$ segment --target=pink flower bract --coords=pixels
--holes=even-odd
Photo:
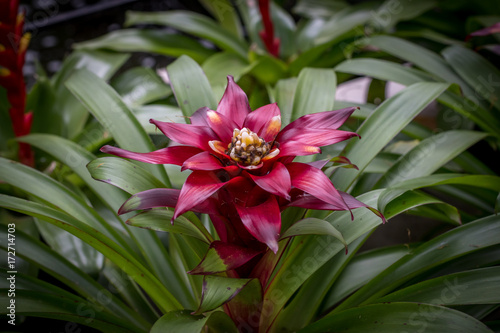
[[[175,164],[192,171],[181,190],[169,189],[156,189],[135,194],[121,209],[120,213],[163,206],[176,207],[173,219],[190,210],[209,214],[222,242],[245,244],[249,247],[258,248],[256,241],[265,244],[276,254],[281,227],[281,211],[290,206],[330,210],[347,210],[367,206],[348,194],[338,191],[321,169],[327,162],[302,163],[293,161],[295,156],[316,154],[321,152],[320,147],[337,143],[355,137],[356,133],[338,130],[356,108],[352,107],[339,110],[316,113],[303,116],[281,129],[280,111],[277,104],[270,104],[251,111],[246,94],[229,75],[227,88],[215,111],[205,107],[198,110],[190,117],[191,124],[170,123],[151,120],[168,138],[182,145],[169,147],[148,153],[137,153],[110,146],[104,146],[100,151],[114,155],[154,164]]]

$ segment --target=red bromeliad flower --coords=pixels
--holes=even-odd
[[[216,111],[203,107],[190,116],[191,124],[170,123],[151,120],[168,138],[182,145],[172,146],[148,153],[137,153],[110,146],[104,146],[101,151],[107,153],[144,162],[158,164],[175,164],[192,171],[181,190],[171,189],[153,189],[136,194],[123,205],[119,213],[156,207],[176,207],[172,221],[187,211],[208,213],[222,242],[212,244],[221,250],[221,243],[234,244],[251,250],[228,260],[230,269],[239,267],[266,249],[265,243],[276,254],[281,227],[281,210],[291,206],[328,210],[347,210],[367,206],[348,194],[338,191],[321,169],[328,161],[319,161],[307,164],[293,161],[294,157],[321,153],[320,147],[333,144],[350,138],[358,134],[338,129],[356,108],[352,107],[340,110],[310,114],[299,118],[281,130],[280,110],[276,104],[270,104],[251,111],[246,94],[234,81],[232,77],[228,75],[228,85]]]
[[[25,54],[30,38],[29,34],[23,34],[24,14],[18,14],[19,0],[0,0],[0,85],[6,89],[8,98],[11,105],[9,112],[11,118],[15,136],[21,136],[29,134],[32,120],[32,113],[25,113],[26,91],[22,69],[24,64]],[[19,143],[19,160],[26,165],[33,166],[34,162],[33,152],[28,144],[23,143]]]
[[[270,13],[270,0],[259,0],[259,9],[261,14],[263,26],[263,30],[260,31],[259,34],[261,38],[269,53],[275,57],[279,57],[279,53],[280,41],[278,37],[274,37],[274,29],[273,24]]]

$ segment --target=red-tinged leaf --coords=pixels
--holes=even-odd
[[[204,150],[208,150],[209,148],[208,142],[212,140],[217,140],[218,138],[216,134],[208,127],[204,126],[198,126],[186,124],[163,122],[152,119],[151,118],[150,122],[157,126],[167,137],[174,141],[184,145],[192,146],[197,147]]]
[[[179,216],[188,211],[193,209],[198,205],[203,202],[219,189],[226,184],[226,182],[222,182],[213,171],[193,171],[188,177],[181,190],[173,219],[174,220]]]
[[[299,128],[288,131],[289,135],[287,138],[282,138],[278,140],[283,147],[290,142],[294,142],[295,141],[310,145],[319,147],[334,144],[351,138],[355,136],[359,136],[357,133],[345,131],[329,129],[300,128]]]
[[[158,207],[175,207],[178,201],[180,190],[176,189],[162,188],[152,189],[137,193],[131,196],[118,210],[118,214],[125,214],[132,211],[148,209]]]
[[[333,185],[328,177],[320,170],[304,163],[293,162],[286,165],[291,177],[293,186],[316,197],[317,198],[343,210],[349,210],[349,208],[338,191]]]
[[[242,289],[254,279],[244,279],[230,278],[218,276],[206,275],[203,280],[201,301],[197,310],[192,314],[200,314],[209,311],[211,311],[226,303],[236,296]]]
[[[265,105],[251,112],[246,118],[244,123],[244,127],[245,127],[256,133],[262,138],[261,132],[266,125],[270,124],[270,121],[275,117],[280,117],[280,110],[276,103],[271,104]],[[269,141],[266,137],[265,140]],[[280,129],[278,127],[278,132]],[[277,131],[275,135],[278,133]]]
[[[279,156],[303,156],[316,154],[321,153],[321,149],[319,147],[310,145],[295,141],[289,141],[284,144],[280,145],[280,151]]]
[[[309,165],[318,169],[322,169],[327,163],[331,161],[332,160],[317,160],[319,161],[315,161],[307,163]]]
[[[177,146],[169,147],[146,153],[140,153],[128,151],[117,147],[106,145],[99,150],[104,153],[111,154],[117,156],[131,159],[147,163],[156,164],[168,164],[181,165],[188,159],[198,154],[202,151],[199,148],[187,146]]]
[[[237,295],[234,296],[229,302],[224,305],[227,313],[229,313],[239,329],[243,332],[259,332],[259,316],[263,313],[262,308],[263,294],[261,282],[255,278],[248,282]]]
[[[210,127],[219,137],[222,142],[230,142],[233,136],[233,130],[240,127],[237,124],[229,118],[218,112],[211,110],[207,111],[207,121]]]
[[[260,253],[260,252],[252,249],[220,241],[215,241],[211,243],[207,253],[198,266],[187,273],[191,274],[208,275],[235,269],[243,265]]]
[[[466,41],[467,41],[472,37],[481,36],[485,36],[497,33],[500,33],[500,22],[499,22],[480,30],[478,30],[470,34],[466,37]]]
[[[215,311],[210,313],[205,316],[201,315],[192,315],[190,310],[180,310],[168,312],[157,321],[156,321],[151,329],[150,333],[182,333],[191,332],[196,333],[210,331],[218,331],[228,333],[237,333],[238,331],[234,323],[228,315],[221,311]]]
[[[295,223],[286,230],[281,237],[280,240],[290,237],[304,235],[328,235],[332,236],[336,238],[343,243],[347,254],[348,251],[347,244],[341,232],[335,228],[327,221],[315,218],[306,218]]]
[[[279,206],[275,197],[271,195],[265,202],[259,205],[250,207],[244,207],[236,204],[236,207],[243,224],[246,228],[256,239],[265,244],[275,253],[277,252],[279,235],[281,227],[281,218]]]
[[[251,110],[249,104],[248,99],[245,93],[234,81],[233,77],[229,75],[227,78],[228,82],[226,89],[222,98],[217,107],[217,111],[233,121],[242,129],[245,119]]]
[[[217,170],[223,168],[223,166],[220,161],[212,155],[208,151],[204,151],[186,160],[182,165],[181,172],[187,169],[192,170]]]
[[[346,210],[346,208],[342,206],[338,205],[333,205],[317,198],[309,194],[305,193],[301,193],[292,197],[292,201],[286,206],[293,207],[298,207],[310,209],[321,210],[330,210],[334,211],[341,210]],[[382,213],[374,208],[369,206],[358,200],[349,194],[339,191],[339,192],[347,206],[348,206],[350,210],[358,208],[363,207],[367,208],[382,219],[385,224],[386,220]]]
[[[272,194],[277,195],[284,198],[288,200],[290,199],[289,193],[291,189],[291,181],[289,172],[283,164],[279,162],[276,162],[271,172],[264,176],[257,176],[249,174],[253,181],[260,187],[266,191]]]
[[[289,140],[294,135],[292,130],[297,129],[301,130],[306,129],[326,129],[335,130],[339,128],[349,117],[359,107],[350,107],[346,108],[332,111],[322,112],[305,115],[299,118],[285,127],[281,132],[278,139],[283,140]]]

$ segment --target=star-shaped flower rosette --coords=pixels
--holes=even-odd
[[[321,153],[320,147],[337,143],[359,135],[338,129],[354,111],[355,107],[306,115],[299,118],[282,129],[280,111],[276,103],[263,106],[251,112],[246,94],[234,81],[232,76],[228,76],[228,85],[216,111],[203,106],[190,117],[191,125],[150,120],[168,137],[179,144],[148,153],[132,152],[108,145],[100,150],[105,153],[153,164],[173,164],[192,171],[181,190],[166,188],[153,189],[135,194],[120,208],[119,214],[158,207],[176,207],[172,221],[184,213],[190,211],[209,214],[220,241],[213,242],[210,246],[224,262],[227,271],[234,270],[246,264],[269,249],[276,254],[281,231],[281,212],[288,207],[298,207],[323,210],[349,210],[361,207],[367,207],[383,218],[379,212],[359,201],[350,195],[337,190],[322,170],[329,160],[309,163],[294,162],[294,157]],[[205,271],[202,264],[189,273],[196,274],[213,274],[221,271]],[[233,271],[233,277],[243,277]]]

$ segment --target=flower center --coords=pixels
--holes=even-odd
[[[232,140],[226,152],[231,158],[233,160],[247,166],[252,165],[258,165],[264,157],[268,154],[271,149],[270,143],[266,142],[255,133],[245,128],[239,130],[234,128]]]

